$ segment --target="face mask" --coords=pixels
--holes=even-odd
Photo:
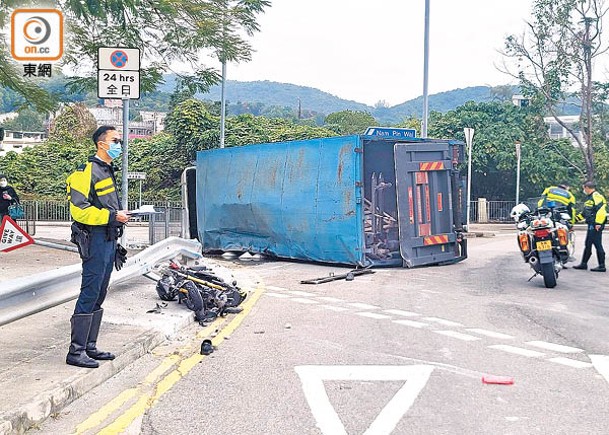
[[[7,181],[0,181],[0,187],[4,188],[7,187]]]
[[[121,143],[111,142],[107,144],[109,144],[109,148],[107,151],[108,156],[113,160],[120,156],[122,152],[122,147]]]

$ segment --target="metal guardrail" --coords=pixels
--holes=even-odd
[[[0,291],[0,326],[53,307],[69,301],[78,297],[80,289],[81,271],[81,263],[34,275],[2,282],[2,287]],[[170,237],[129,258],[121,270],[113,273],[110,283],[110,287],[149,272],[160,262],[182,255],[192,258],[200,258],[202,246],[198,241]]]

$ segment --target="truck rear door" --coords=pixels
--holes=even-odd
[[[394,147],[395,160],[400,246],[401,256],[406,267],[411,267],[457,261],[461,259],[461,252],[459,243],[461,235],[456,232],[454,226],[452,176],[453,164],[450,144],[441,142],[437,143],[396,143]],[[457,201],[454,206],[460,206]]]

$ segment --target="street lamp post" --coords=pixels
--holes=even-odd
[[[518,141],[516,141],[515,144],[517,160],[516,186],[516,205],[520,203],[519,199],[520,183],[520,174],[521,152],[521,143]]]
[[[425,138],[427,137],[428,117],[429,106],[428,101],[428,81],[429,59],[429,34],[430,0],[425,0],[425,17],[424,40],[424,71],[423,94],[423,114],[421,126],[421,137]]]
[[[471,199],[471,189],[472,167],[472,150],[473,138],[475,130],[472,128],[464,128],[464,133],[468,150],[468,167],[467,188],[466,223],[466,231],[469,231]]]

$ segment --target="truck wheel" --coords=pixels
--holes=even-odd
[[[545,263],[541,264],[541,270],[544,281],[545,288],[553,288],[557,285],[556,277],[556,273],[554,265],[554,262],[550,263]]]

